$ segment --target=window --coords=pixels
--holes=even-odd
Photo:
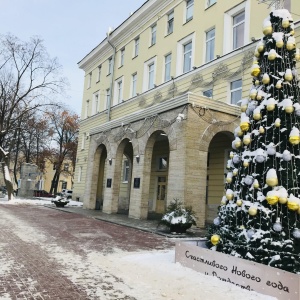
[[[108,108],[110,103],[110,89],[106,89],[106,108]]]
[[[123,99],[123,77],[118,79],[117,78],[115,85],[115,104],[121,103]]]
[[[156,56],[155,56],[144,63],[143,86],[143,91],[146,91],[155,87],[156,70],[157,58]]]
[[[235,49],[243,46],[244,44],[244,38],[245,16],[245,12],[242,12],[233,17],[233,49]]]
[[[206,57],[205,62],[208,62],[214,59],[214,55],[215,41],[215,29],[212,29],[206,32]]]
[[[88,77],[87,88],[90,88],[91,87],[92,77],[92,72],[88,74]]]
[[[101,81],[100,80],[101,74],[101,66],[102,65],[98,66],[98,68],[97,72],[98,70],[97,75],[97,82]]]
[[[171,78],[171,54],[169,54],[165,56],[165,67],[164,80],[165,82],[170,80]]]
[[[129,161],[126,159],[125,158],[123,165],[123,182],[128,182],[129,176]]]
[[[132,75],[132,87],[131,96],[134,97],[137,95],[136,91],[137,77],[137,73],[136,73]]]
[[[151,27],[151,37],[150,46],[151,46],[155,44],[156,44],[156,36],[157,26],[156,24],[152,26]]]
[[[148,89],[152,89],[154,86],[154,63],[151,63],[148,67]]]
[[[208,7],[216,3],[216,0],[207,0],[207,7]]]
[[[124,58],[125,52],[125,48],[124,48],[120,50],[120,67],[124,65]]]
[[[69,171],[69,165],[70,164],[66,163],[64,165],[64,171]]]
[[[85,116],[87,119],[89,116],[89,100],[87,100],[86,103]]]
[[[194,0],[187,0],[186,3],[186,22],[187,22],[193,19],[193,12],[194,4]]]
[[[166,157],[159,157],[158,169],[161,170],[166,170],[168,166],[168,158]]]
[[[66,189],[67,187],[67,182],[63,181],[62,184],[62,189]]]
[[[112,73],[112,58],[111,56],[108,60],[108,71],[107,75],[108,75]]]
[[[242,81],[240,78],[239,80],[233,81],[230,84],[230,90],[231,104],[236,104],[236,105],[238,104],[236,103],[242,99]]]
[[[78,182],[81,182],[82,174],[82,166],[80,166],[78,170]]]
[[[99,111],[99,92],[95,93],[94,92],[93,99],[93,105],[92,112],[93,110],[93,115],[98,113]]]
[[[134,57],[138,56],[139,52],[139,41],[140,41],[139,37],[135,39],[134,42]]]
[[[192,42],[189,42],[183,46],[183,73],[185,73],[191,70],[192,68]]]
[[[207,97],[212,98],[213,96],[213,90],[212,89],[208,89],[210,90],[203,91],[203,95]]]
[[[174,11],[170,12],[167,16],[168,20],[167,25],[167,35],[168,35],[172,33],[173,33],[174,23]]]

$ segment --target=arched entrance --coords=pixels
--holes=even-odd
[[[167,198],[168,175],[169,155],[170,150],[169,147],[169,141],[167,135],[162,131],[155,131],[150,137],[147,144],[146,150],[148,153],[147,157],[151,158],[151,168],[149,182],[150,180],[149,189],[148,214],[148,218],[150,219],[165,212],[167,204],[166,202]]]
[[[132,141],[127,138],[120,143],[117,152],[116,159],[116,163],[118,167],[117,169],[120,174],[116,174],[115,179],[119,179],[118,200],[118,213],[128,215],[129,211],[130,199],[131,184],[132,178],[133,154],[133,150]]]
[[[220,205],[221,199],[224,193],[224,189],[226,168],[227,161],[231,150],[231,145],[233,138],[233,134],[229,132],[218,132],[212,139],[209,145],[208,153],[207,168],[207,182],[206,205],[206,222],[211,223],[217,214],[218,206]]]

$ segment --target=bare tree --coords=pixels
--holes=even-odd
[[[77,114],[68,111],[67,107],[52,107],[48,114],[51,121],[52,126],[53,136],[52,145],[54,141],[55,143],[52,149],[53,156],[52,157],[52,162],[55,167],[55,173],[52,181],[50,193],[56,194],[59,180],[60,176],[62,172],[66,172],[73,177],[73,173],[75,168],[75,163],[78,141],[79,117]],[[72,163],[72,169],[67,171],[63,169],[63,164],[66,159],[70,160]]]
[[[64,78],[60,77],[61,67],[56,59],[51,59],[43,45],[42,40],[36,37],[31,38],[29,42],[24,42],[11,35],[0,36],[0,160],[8,193],[8,199],[12,198],[13,185],[9,175],[10,156],[11,150],[15,147],[22,122],[27,117],[37,109],[50,103],[49,99],[55,95],[63,92],[66,82]]]

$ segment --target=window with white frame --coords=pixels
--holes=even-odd
[[[93,94],[93,104],[92,113],[93,115],[98,113],[99,111],[99,91]]]
[[[139,45],[140,39],[138,36],[134,41],[134,57],[138,56],[139,52]]]
[[[87,83],[87,88],[90,88],[91,87],[92,79],[92,72],[90,72],[87,77],[88,82]]]
[[[211,89],[203,91],[203,95],[207,97],[212,98],[213,96],[213,89]]]
[[[170,12],[167,16],[168,21],[167,22],[167,35],[171,34],[172,32],[173,34],[174,24],[174,11]]]
[[[97,82],[101,81],[100,80],[101,74],[101,65],[99,65],[97,69]]]
[[[158,170],[167,170],[168,166],[168,160],[167,156],[162,156],[158,158]]]
[[[192,42],[189,42],[183,46],[183,73],[185,73],[191,70],[192,68]]]
[[[110,99],[110,89],[108,89],[110,88],[106,89],[106,105],[105,109],[109,107]]]
[[[195,42],[195,35],[194,33],[184,38],[177,43],[177,48],[176,69],[176,76],[180,76],[182,74],[191,70],[194,65],[194,56],[195,50],[194,52]]]
[[[80,166],[78,170],[78,182],[81,182],[82,176],[82,166]]]
[[[124,58],[125,52],[125,48],[122,48],[120,51],[120,67],[124,65]]]
[[[186,0],[186,22],[187,22],[193,19],[194,2],[194,0]]]
[[[108,75],[112,73],[112,58],[111,56],[108,60],[108,71],[107,75]]]
[[[117,79],[115,82],[115,90],[114,103],[117,104],[122,102],[123,98],[123,75],[122,77]]]
[[[164,80],[165,82],[170,80],[171,78],[171,57],[172,57],[171,53],[165,56],[165,61],[164,76]]]
[[[227,38],[223,38],[223,54],[226,54],[237,48],[244,46],[248,41],[250,34],[250,25],[249,27],[250,21],[250,1],[244,1],[233,8],[229,10],[224,13],[224,31],[223,36]]]
[[[137,95],[136,86],[137,88],[137,73],[133,73],[135,74],[132,74],[132,78],[131,91],[131,96],[134,97]]]
[[[128,159],[125,159],[123,163],[123,182],[128,182],[129,178],[129,163]]]
[[[218,1],[214,0],[207,0],[207,7],[208,7],[216,3]]]
[[[157,25],[155,24],[151,26],[151,37],[150,46],[154,45],[155,43],[156,45],[156,39]]]
[[[231,104],[239,105],[238,104],[238,100],[239,102],[242,98],[242,79],[240,79],[230,82],[230,94]]]
[[[144,63],[143,89],[143,91],[146,91],[155,87],[156,69],[156,63],[157,57],[155,56]]]
[[[83,133],[82,136],[81,147],[82,151],[85,147],[85,141],[87,136],[86,133]]]
[[[234,16],[233,17],[233,50],[237,48],[242,47],[244,44],[244,38],[245,20],[245,13],[244,11]]]
[[[88,118],[89,116],[89,107],[90,103],[89,102],[91,101],[87,100],[86,102],[85,113],[85,117]]]
[[[214,28],[206,32],[206,57],[205,62],[208,62],[214,59],[215,45],[215,30]]]

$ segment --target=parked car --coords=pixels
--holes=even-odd
[[[72,199],[72,190],[66,189],[62,189],[61,194],[62,196],[67,198],[68,199]]]
[[[54,197],[54,195],[44,190],[34,190],[34,197]]]

